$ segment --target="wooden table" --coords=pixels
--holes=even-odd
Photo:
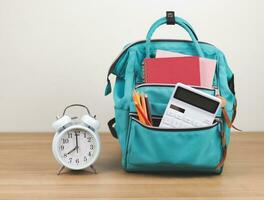
[[[201,200],[216,199],[224,199],[235,200],[242,199],[247,200],[258,199],[264,200],[264,133],[245,133],[233,134],[227,160],[223,174],[219,176],[185,175],[143,174],[127,173],[120,168],[120,149],[117,141],[108,134],[102,134],[102,140],[103,150],[96,166],[99,173],[97,175],[87,172],[72,172],[66,171],[60,176],[55,175],[59,167],[54,159],[51,150],[51,146],[52,134],[28,134],[16,133],[4,134],[0,134],[0,199],[6,200],[13,199],[29,200],[30,199],[45,199],[49,200],[56,199],[131,199],[197,199]]]

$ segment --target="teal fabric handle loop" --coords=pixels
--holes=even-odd
[[[175,20],[176,24],[177,24],[186,30],[191,38],[194,44],[195,48],[196,49],[198,54],[200,57],[204,57],[204,55],[200,46],[198,42],[198,39],[190,24],[186,21],[183,19],[179,17],[175,17]],[[164,24],[166,24],[166,17],[163,17],[156,21],[150,28],[147,34],[146,41],[146,47],[145,45],[146,51],[146,57],[148,58],[150,57],[151,39],[152,36],[156,29],[160,26]]]

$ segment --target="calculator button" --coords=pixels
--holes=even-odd
[[[191,120],[188,118],[185,119],[187,123],[191,123]]]
[[[170,116],[174,116],[174,111],[173,110],[169,110],[167,114]]]
[[[172,119],[170,118],[165,118],[164,121],[164,123],[170,125],[172,121]]]
[[[185,117],[184,117],[181,119],[185,122],[187,122]]]
[[[182,117],[180,115],[176,115],[176,117],[177,119],[182,120]]]

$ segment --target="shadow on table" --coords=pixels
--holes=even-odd
[[[154,177],[171,177],[188,178],[193,178],[198,177],[196,178],[207,177],[217,177],[222,175],[218,173],[208,172],[180,172],[172,171],[170,172],[128,172],[128,174],[134,174],[147,176]]]

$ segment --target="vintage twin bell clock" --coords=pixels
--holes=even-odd
[[[54,156],[61,166],[58,175],[60,174],[65,167],[72,170],[80,170],[87,169],[89,166],[95,174],[97,172],[93,166],[99,155],[101,146],[100,145],[100,140],[99,136],[97,132],[100,126],[99,121],[95,119],[95,116],[91,116],[89,110],[86,106],[79,104],[73,104],[66,107],[61,117],[57,117],[57,119],[52,125],[56,132],[53,139],[52,148]],[[86,109],[87,113],[80,118],[76,117],[70,117],[65,114],[67,110],[72,107],[81,107]]]

